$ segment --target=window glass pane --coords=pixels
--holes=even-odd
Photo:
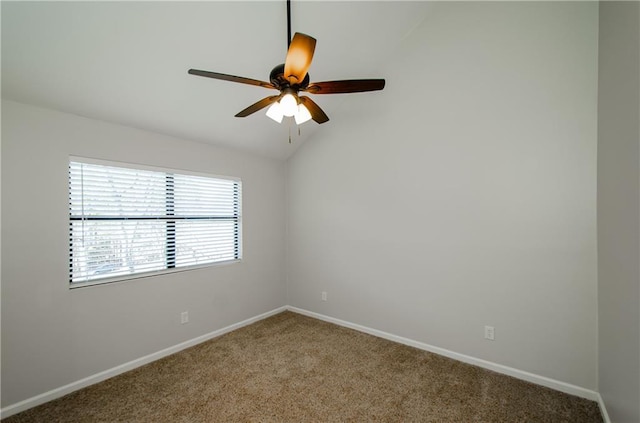
[[[166,242],[165,244],[166,226],[164,222],[152,221],[134,221],[120,220],[118,221],[73,221],[71,225],[71,242],[73,246],[71,261],[72,282],[88,281],[100,278],[159,270],[165,267]]]
[[[237,251],[236,222],[231,220],[216,221],[206,220],[176,221],[176,243],[177,247],[176,256],[176,267],[200,264],[215,261],[233,260],[236,256]]]
[[[175,214],[178,216],[231,216],[236,213],[235,206],[235,198],[237,187],[237,182],[232,180],[223,180],[182,175],[174,175],[175,203]]]
[[[166,182],[165,173],[105,166],[74,163],[70,171],[70,214],[77,215],[94,216],[98,215],[107,216],[137,216],[164,215],[166,202]]]

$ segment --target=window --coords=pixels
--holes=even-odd
[[[69,179],[70,283],[72,287],[107,282],[214,263],[239,260],[241,256],[241,180],[181,173],[163,169],[138,168],[123,164],[118,165],[92,160],[71,158],[69,164]]]

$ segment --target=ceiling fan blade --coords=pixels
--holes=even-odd
[[[359,80],[345,80],[335,81],[315,82],[310,84],[303,90],[314,94],[329,94],[352,93],[374,91],[383,89],[385,85],[385,79],[361,79]]]
[[[282,96],[277,95],[276,96],[272,96],[264,98],[253,104],[241,111],[236,114],[235,117],[245,117],[250,115],[260,110],[276,101]]]
[[[277,88],[270,83],[258,80],[242,77],[220,73],[200,70],[194,69],[189,69],[188,73],[193,75],[228,81],[258,86],[262,86],[262,87],[275,89]]]
[[[329,121],[329,118],[319,106],[310,98],[301,96],[299,97],[300,101],[307,109],[310,113],[313,120],[319,124],[325,123],[325,122]]]
[[[301,84],[311,64],[316,44],[316,39],[305,34],[299,33],[295,33],[288,50],[285,62],[284,77],[292,84]]]

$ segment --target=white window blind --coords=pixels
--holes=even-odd
[[[72,286],[127,278],[131,275],[138,275],[241,259],[241,180],[176,173],[172,171],[140,169],[72,160],[69,164],[69,179],[70,281]]]

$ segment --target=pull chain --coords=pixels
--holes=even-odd
[[[289,119],[288,122],[288,139],[290,145],[292,143],[291,134],[291,125],[292,119]],[[301,136],[301,130],[300,126],[296,124],[297,130],[297,134],[299,139]]]

